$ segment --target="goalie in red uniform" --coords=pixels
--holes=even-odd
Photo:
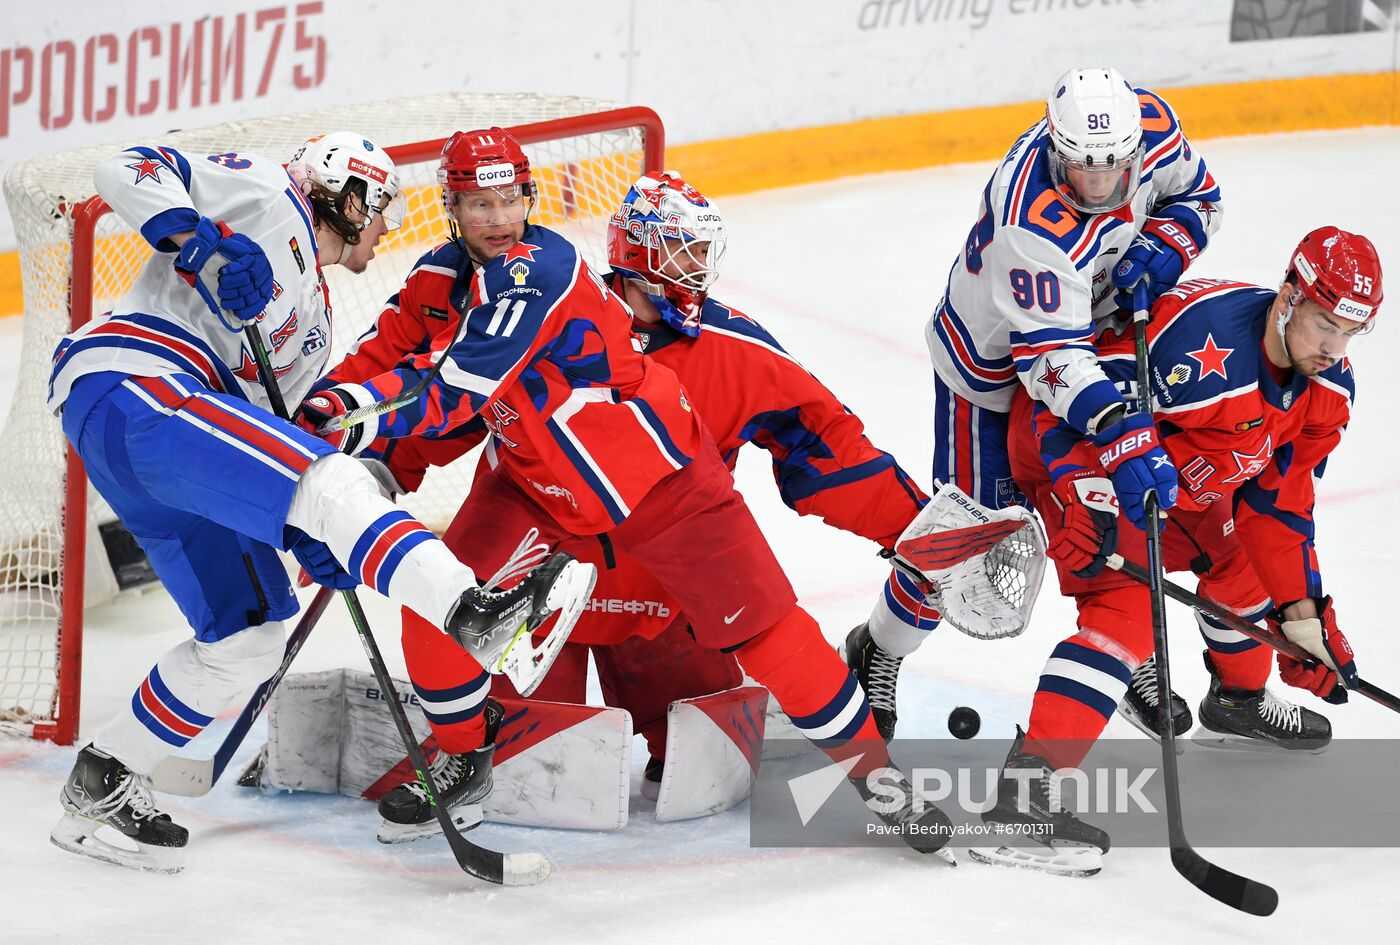
[[[677,176],[659,173],[642,177],[630,189],[609,227],[610,288],[627,302],[633,316],[632,328],[647,355],[676,372],[731,471],[740,448],[751,441],[771,452],[778,488],[788,506],[890,549],[929,500],[892,457],[869,443],[860,420],[750,317],[709,297],[727,239],[719,208]],[[599,568],[600,582],[554,667],[533,698],[559,702],[584,702],[588,655],[591,649],[606,702],[628,710],[651,751],[643,791],[654,797],[665,759],[667,709],[672,702],[739,686],[743,674],[733,654],[699,645],[680,604],[644,566],[602,536],[566,540],[561,547]],[[439,296],[451,282],[435,263],[425,260],[355,350],[328,377],[337,384],[378,373],[408,352],[424,350],[434,334],[452,328],[432,315],[446,304]],[[484,438],[485,425],[452,441],[402,440],[386,444],[391,470],[407,485],[420,483],[426,463],[446,463]]]
[[[489,574],[534,549],[510,549],[501,537],[538,527],[541,548],[589,537],[602,555],[627,553],[666,589],[698,645],[730,655],[775,696],[799,729],[837,759],[861,752],[851,783],[868,798],[867,775],[888,763],[863,692],[810,616],[797,606],[791,588],[734,486],[720,453],[672,370],[641,354],[630,313],[563,238],[527,220],[535,195],[529,164],[515,140],[501,128],[455,134],[445,146],[438,176],[455,237],[422,259],[391,306],[402,312],[447,312],[447,327],[434,337],[405,335],[415,356],[361,383],[338,383],[303,404],[302,421],[317,428],[332,416],[415,387],[441,358],[441,371],[418,400],[348,433],[343,447],[354,452],[380,437],[434,439],[461,435],[480,419],[491,432],[484,469],[444,539],[462,558]],[[453,806],[479,801],[489,788],[489,761],[496,720],[488,707],[489,676],[467,655],[444,648],[412,617],[405,622],[404,643],[410,676],[442,750],[435,773]],[[948,841],[944,814],[906,791],[904,808],[880,814],[915,848],[931,853]],[[432,815],[420,793],[407,784],[380,801],[389,831],[402,835],[431,829]],[[871,459],[894,471],[893,461],[866,444]],[[911,513],[921,497],[908,490],[900,500]],[[826,470],[815,452],[808,467],[819,476]]]
[[[1314,484],[1348,422],[1354,391],[1352,366],[1344,355],[1351,337],[1369,331],[1382,298],[1381,267],[1368,239],[1329,226],[1307,233],[1291,257],[1279,290],[1219,280],[1187,281],[1154,303],[1148,330],[1154,413],[1125,417],[1139,434],[1124,450],[1103,452],[1023,395],[1013,407],[1012,470],[1046,516],[1063,593],[1077,600],[1079,631],[1056,646],[1044,668],[1025,732],[1019,732],[1000,783],[998,803],[983,819],[994,824],[1048,823],[1061,846],[1030,859],[1025,851],[981,850],[973,856],[1079,874],[1096,872],[1110,841],[1104,832],[1050,806],[1056,770],[1082,761],[1123,695],[1134,668],[1154,652],[1147,588],[1103,567],[1116,546],[1127,560],[1146,561],[1144,532],[1120,519],[1107,473],[1129,452],[1149,458],[1166,454],[1179,472],[1179,497],[1162,532],[1165,567],[1196,572],[1201,595],[1254,622],[1264,620],[1317,657],[1306,664],[1278,655],[1282,680],[1332,702],[1346,701],[1346,683],[1357,678],[1353,656],[1323,583],[1314,546]],[[1273,650],[1198,612],[1211,686],[1199,709],[1197,741],[1214,746],[1320,751],[1331,741],[1325,717],[1266,690]],[[1122,389],[1130,389],[1137,372],[1132,335],[1099,338],[1100,364]],[[1030,778],[1030,810],[1017,810],[1012,770]]]

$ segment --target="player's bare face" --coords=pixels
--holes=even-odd
[[[1345,355],[1349,341],[1363,330],[1356,323],[1329,313],[1316,303],[1305,300],[1296,305],[1285,331],[1289,358],[1294,370],[1307,377],[1315,376],[1331,368]]]
[[[374,212],[365,228],[361,230],[359,241],[353,247],[349,256],[342,264],[353,273],[363,273],[374,256],[376,247],[380,239],[387,231],[386,220],[382,212]],[[355,222],[363,222],[363,210],[358,213],[359,219]]]
[[[485,263],[509,249],[523,238],[526,222],[533,202],[518,185],[454,193],[453,198],[452,213],[470,256],[476,263]]]

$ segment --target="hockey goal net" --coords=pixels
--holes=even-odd
[[[115,594],[124,584],[101,546],[104,541],[120,541],[120,530],[96,527],[112,518],[67,447],[58,423],[44,408],[52,352],[63,334],[109,308],[126,291],[151,250],[92,191],[92,167],[123,144],[75,150],[18,164],[4,177],[4,194],[14,220],[23,276],[24,320],[19,374],[0,452],[0,730],[71,743],[77,735],[84,602],[90,605]],[[417,258],[448,235],[434,174],[443,140],[454,131],[496,125],[511,128],[526,148],[541,192],[535,220],[568,235],[597,269],[605,268],[605,234],[608,219],[632,181],[645,170],[663,166],[663,126],[653,111],[582,98],[513,94],[454,93],[304,112],[161,135],[148,140],[198,155],[242,150],[287,159],[307,136],[348,128],[389,149],[401,172],[407,201],[404,224],[382,241],[369,270],[358,277],[336,266],[327,271],[336,325],[332,363],[371,324]],[[432,527],[444,527],[466,493],[475,456],[431,473],[419,492],[400,501]]]

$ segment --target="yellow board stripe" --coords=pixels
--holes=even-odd
[[[850,176],[1001,158],[1013,140],[1043,113],[1043,101],[946,111],[780,131],[669,147],[666,162],[707,194],[719,197]],[[1400,70],[1376,73],[1285,79],[1162,89],[1193,141],[1228,136],[1400,124]],[[22,311],[18,254],[0,253],[0,315]]]

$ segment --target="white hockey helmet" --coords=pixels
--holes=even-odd
[[[1059,192],[1074,208],[1087,213],[1101,213],[1117,209],[1129,201],[1137,190],[1144,156],[1140,102],[1137,94],[1118,71],[1112,68],[1073,69],[1057,79],[1047,100],[1046,114],[1049,136],[1050,177]]]
[[[288,173],[308,198],[317,185],[338,199],[352,182],[363,183],[365,203],[371,215],[354,226],[361,231],[368,226],[373,213],[378,212],[384,216],[387,229],[393,230],[401,225],[404,213],[404,204],[398,171],[392,158],[368,139],[357,133],[345,131],[316,136],[304,143],[293,156],[287,167]],[[343,212],[344,202],[337,201],[339,209]],[[351,191],[359,192],[359,186],[354,186]]]

